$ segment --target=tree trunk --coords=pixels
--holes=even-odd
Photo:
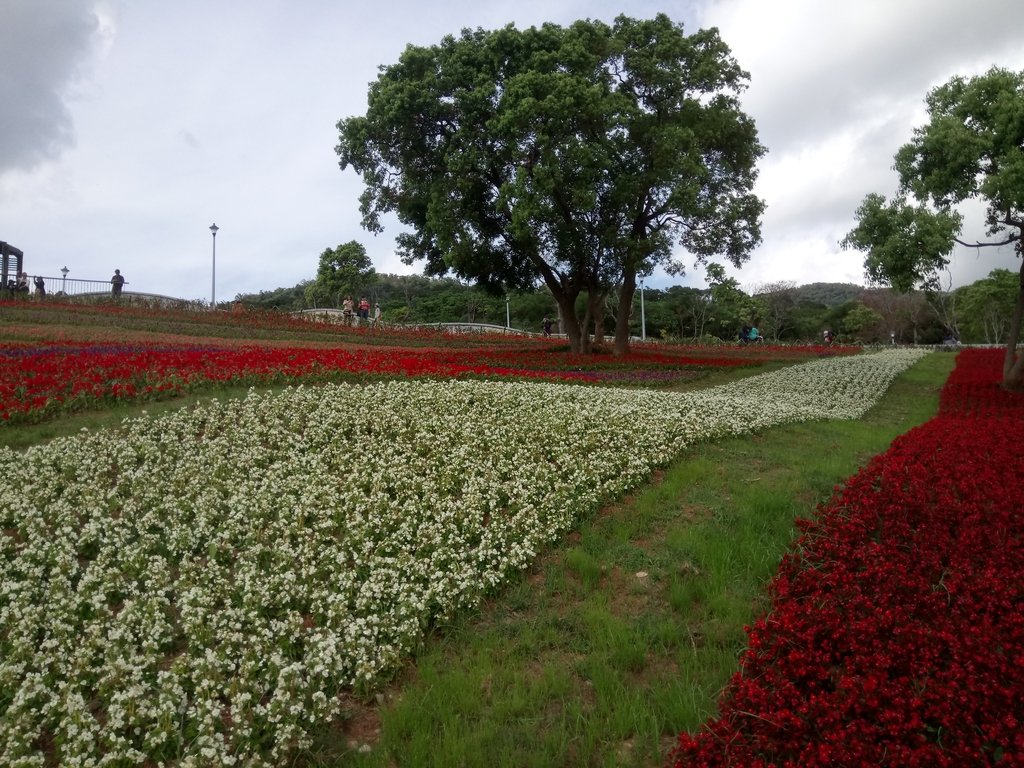
[[[1020,339],[1021,326],[1024,315],[1024,260],[1022,260],[1017,300],[1009,329],[1008,340],[1003,367],[1003,387],[1012,391],[1024,392],[1024,355],[1017,356],[1017,346]]]
[[[583,354],[591,354],[593,351],[593,338],[591,333],[592,315],[589,294],[588,299],[585,304],[584,315],[582,319],[579,323],[580,341],[579,352]]]
[[[622,356],[628,354],[630,347],[630,320],[632,305],[632,300],[636,290],[635,274],[627,273],[623,275],[624,279],[619,291],[618,312],[616,325],[615,340],[613,352],[617,356]]]
[[[571,296],[560,290],[551,290],[559,307],[561,323],[568,339],[571,352],[578,353],[583,352],[582,341],[582,335],[578,319],[575,313],[575,296]]]
[[[605,303],[606,293],[592,288],[588,290],[588,315],[592,319],[593,329],[593,341],[595,346],[603,345],[605,333],[604,329]]]

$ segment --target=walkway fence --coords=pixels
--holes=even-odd
[[[105,294],[110,295],[113,287],[109,281],[71,278],[59,275],[55,276],[41,276],[44,282],[47,295],[68,296],[75,296]],[[37,291],[34,282],[36,276],[30,275],[28,279],[29,292],[33,294]]]
[[[398,327],[408,329],[434,329],[454,333],[490,333],[523,336],[539,335],[541,334],[495,324],[462,322],[440,322],[438,323],[385,323],[389,327]],[[345,325],[346,321],[342,310],[334,308],[317,308],[291,311],[292,315],[306,319],[324,321]],[[363,324],[373,326],[373,320],[363,320],[354,314],[349,320],[351,325],[356,326]]]
[[[200,300],[192,300],[157,294],[130,291],[123,288],[120,296],[114,297],[110,281],[42,276],[46,292],[43,299],[67,299],[84,302],[108,302],[115,299],[120,304],[165,308],[176,308],[192,310],[209,310],[208,302]],[[0,300],[18,299],[31,300],[38,300],[39,296],[34,283],[35,275],[28,275],[28,291],[18,291],[7,285],[0,285]]]

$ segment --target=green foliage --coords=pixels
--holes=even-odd
[[[683,265],[670,261],[674,240],[700,261],[719,253],[738,266],[760,240],[759,219],[764,204],[752,194],[756,161],[763,153],[752,121],[739,109],[738,95],[747,79],[714,29],[687,35],[664,14],[644,22],[620,16],[612,26],[588,19],[564,28],[551,24],[526,30],[466,31],[429,48],[411,46],[370,85],[367,114],[338,122],[340,167],[354,167],[366,184],[361,200],[364,227],[380,232],[382,214],[394,213],[411,231],[396,238],[406,263],[423,259],[429,276],[454,273],[495,294],[545,284],[561,308],[573,346],[586,345],[581,327],[602,321],[601,302],[609,290],[619,290],[617,342],[628,341],[629,311],[637,280],[660,263],[681,271]],[[581,316],[576,312],[578,296],[589,295]]]
[[[357,297],[365,292],[376,281],[376,273],[363,245],[353,240],[333,248],[326,249],[320,256],[316,279],[306,290],[306,301],[315,306],[336,306],[341,303],[343,295]]]
[[[756,320],[764,335],[775,341],[773,321],[778,323],[778,342],[820,341],[823,329],[843,330],[845,316],[861,302],[878,313],[884,322],[876,334],[885,341],[893,330],[899,343],[939,343],[949,333],[935,308],[936,302],[955,302],[964,341],[985,342],[997,337],[1004,341],[1007,330],[1007,307],[1012,307],[1013,273],[997,269],[988,278],[949,294],[938,293],[927,296],[918,292],[902,295],[885,288],[867,290],[853,284],[815,283],[782,290],[785,308],[774,308],[771,296],[762,292],[749,298],[733,280],[720,288],[720,304],[716,304],[711,290],[676,285],[663,289],[645,288],[644,295],[647,338],[703,343],[724,339],[734,341],[736,328],[745,322],[744,313]],[[449,278],[383,274],[367,289],[370,300],[381,304],[386,323],[476,322],[504,326],[509,317],[512,327],[540,333],[544,316],[557,318],[558,306],[547,288],[511,292],[508,297],[491,295],[479,287]],[[308,307],[304,294],[311,281],[303,281],[293,287],[239,296],[235,299],[248,307],[287,311]],[[640,293],[634,296],[630,325],[633,336],[640,336]],[[731,293],[736,302],[730,305],[723,292]],[[336,296],[329,306],[338,306]],[[998,306],[1003,315],[993,314]]]
[[[257,294],[237,294],[234,300],[252,309],[293,311],[302,309],[307,307],[306,298],[307,289],[312,285],[312,280],[303,280],[293,287],[262,291]]]
[[[726,276],[725,271],[722,265],[713,262],[707,265],[707,279],[710,287],[711,305],[710,329],[723,338],[735,338],[740,328],[754,321],[757,310],[756,302],[741,289],[737,280]]]
[[[753,298],[756,305],[755,316],[760,319],[760,329],[762,336],[776,342],[790,331],[793,324],[797,302],[795,283],[788,281],[778,281],[760,287],[755,293]]]
[[[679,340],[698,339],[704,336],[711,311],[710,291],[680,286],[672,286],[664,292],[662,299],[651,303],[660,306],[664,304],[672,324],[667,323],[657,330],[656,336],[665,335]]]
[[[798,305],[802,304],[806,305],[815,304],[830,307],[843,304],[850,301],[859,299],[864,290],[863,286],[847,283],[833,283],[816,282],[798,286],[793,289],[794,297]]]
[[[897,151],[894,164],[900,178],[901,194],[914,196],[921,203],[915,206],[900,198],[887,204],[881,195],[868,195],[857,212],[858,226],[845,237],[842,245],[867,251],[866,270],[870,277],[904,292],[918,285],[934,289],[938,271],[946,266],[953,244],[972,245],[960,239],[962,217],[953,207],[970,199],[985,203],[986,243],[976,242],[977,247],[1013,244],[1019,256],[1024,254],[1024,74],[994,67],[984,74],[967,79],[957,76],[931,91],[925,98],[930,122],[914,130],[912,140]],[[1004,386],[1024,390],[1024,356],[1015,354],[1024,318],[1024,268],[1022,264],[1012,316],[1007,325],[1007,350],[1004,362]]]
[[[908,291],[918,287],[937,288],[938,272],[947,265],[962,218],[957,212],[933,212],[923,205],[911,206],[903,199],[896,199],[889,202],[881,195],[869,194],[855,212],[857,225],[841,242],[841,247],[867,251],[864,265],[866,274],[876,284],[890,285],[900,291]]]
[[[881,315],[863,304],[859,303],[844,316],[842,323],[843,331],[850,335],[860,343],[872,343],[880,340],[883,333],[881,327],[883,319]]]
[[[1019,289],[1019,277],[1011,271],[1004,269],[994,269],[987,277],[957,291],[960,310],[964,320],[961,324],[962,335],[961,340],[967,342],[1002,343],[1006,341],[1012,314]]]

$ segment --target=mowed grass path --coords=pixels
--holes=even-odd
[[[323,735],[307,764],[325,766],[662,766],[679,730],[693,730],[714,713],[716,697],[734,672],[746,639],[745,628],[767,606],[763,590],[796,533],[795,519],[810,516],[838,485],[900,434],[935,415],[939,391],[954,364],[953,354],[931,354],[897,379],[881,402],[863,420],[806,423],[701,445],[681,457],[646,489],[611,506],[541,556],[533,567],[478,611],[434,630],[415,658],[387,689],[350,697],[347,720]]]

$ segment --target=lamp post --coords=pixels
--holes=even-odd
[[[646,341],[645,307],[644,309],[644,282],[642,277],[640,281],[641,316],[641,341]]]
[[[66,295],[66,276],[70,270],[65,266],[61,269],[62,277],[62,293]]]
[[[508,295],[506,295],[506,329],[510,329],[510,299]]]
[[[216,310],[215,290],[216,258],[216,235],[219,229],[219,228],[214,222],[209,228],[212,234],[212,271],[211,294],[211,310]]]

